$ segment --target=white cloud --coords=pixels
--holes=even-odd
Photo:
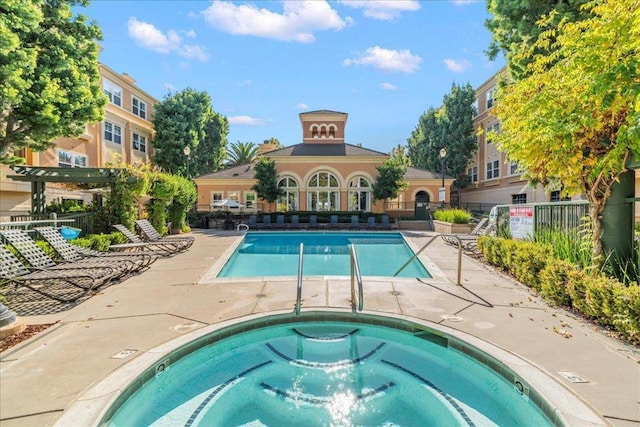
[[[297,104],[296,108],[301,110],[305,110],[310,108],[309,107],[307,104],[303,103],[298,103],[300,104]]]
[[[240,87],[246,87],[252,85],[252,80],[248,79],[238,83],[239,88]]]
[[[384,82],[380,84],[380,87],[385,90],[396,90],[397,88],[398,87],[392,84],[387,82]]]
[[[443,61],[446,65],[449,70],[454,72],[458,72],[459,73],[471,68],[471,63],[467,60],[462,60],[444,59]]]
[[[421,57],[414,55],[408,50],[390,50],[377,46],[366,49],[365,53],[357,53],[357,57],[352,59],[347,59],[343,61],[343,65],[347,66],[354,65],[362,65],[371,66],[377,69],[388,72],[397,72],[412,73],[418,70],[423,61]]]
[[[463,6],[469,4],[477,3],[480,0],[449,0],[457,6]]]
[[[389,21],[397,19],[402,12],[410,12],[420,10],[420,3],[416,0],[341,0],[340,3],[346,6],[359,9],[363,9],[364,16],[372,19]]]
[[[339,30],[351,24],[350,18],[342,19],[334,9],[325,1],[312,0],[308,1],[283,1],[283,13],[277,13],[265,8],[260,9],[252,4],[245,4],[237,5],[228,1],[221,1],[215,0],[207,9],[202,12],[207,23],[220,30],[235,35],[248,35],[286,41],[294,41],[307,43],[315,41],[314,32],[328,30]]]
[[[208,55],[201,46],[182,43],[182,37],[174,30],[170,30],[165,34],[153,25],[142,21],[138,21],[135,17],[131,17],[127,24],[129,36],[140,46],[147,49],[164,54],[175,53],[185,58],[203,61],[208,60]],[[187,37],[195,37],[195,31],[186,32]]]
[[[231,124],[243,125],[256,126],[261,126],[265,124],[265,120],[251,117],[247,115],[236,116],[228,117],[228,122]]]

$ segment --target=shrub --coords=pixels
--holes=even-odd
[[[436,210],[433,214],[434,218],[439,221],[450,223],[459,224],[467,224],[471,221],[472,215],[468,212],[464,210],[460,209],[447,209],[445,210]]]
[[[116,244],[127,243],[128,239],[120,232],[116,232],[108,234],[96,234],[84,237],[85,238],[74,239],[71,243],[77,246],[102,251],[108,251],[109,245]]]
[[[545,300],[549,301],[555,305],[571,307],[571,299],[566,286],[568,279],[570,273],[575,271],[575,267],[566,261],[554,259],[550,259],[540,273],[540,293]]]

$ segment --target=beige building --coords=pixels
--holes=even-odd
[[[47,151],[38,153],[26,149],[23,153],[27,166],[46,167],[90,168],[101,167],[118,158],[127,163],[144,162],[150,161],[152,154],[153,127],[151,121],[154,106],[157,100],[135,85],[135,80],[126,73],[120,74],[100,63],[100,71],[104,93],[109,97],[104,121],[96,124],[87,124],[84,133],[77,138],[59,138],[54,141],[55,147]],[[0,221],[8,221],[10,216],[30,214],[31,207],[31,183],[11,180],[6,176],[16,174],[6,166],[0,166]],[[58,184],[49,183],[46,187],[45,196],[48,204],[53,200],[72,199],[90,202],[93,195],[89,192],[71,191]]]
[[[388,158],[387,154],[368,149],[358,145],[352,145],[345,142],[345,135],[348,113],[322,110],[301,113],[302,143],[274,150],[267,143],[261,147],[265,156],[275,161],[278,177],[278,184],[285,193],[277,202],[270,205],[259,199],[251,187],[256,181],[252,164],[237,166],[195,178],[198,188],[198,210],[207,212],[215,201],[226,199],[235,200],[243,205],[244,212],[307,211],[357,211],[411,216],[422,213],[428,202],[438,202],[438,191],[442,178],[431,172],[409,167],[406,177],[409,186],[396,200],[374,201],[371,187],[378,177],[377,168]],[[447,177],[445,182],[447,203],[449,199],[449,188],[454,179]]]

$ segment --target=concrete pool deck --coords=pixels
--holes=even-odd
[[[53,425],[82,393],[123,365],[156,346],[207,326],[244,317],[295,309],[295,278],[269,278],[245,280],[213,279],[213,271],[238,240],[236,233],[213,230],[194,230],[195,243],[188,251],[169,259],[158,260],[148,271],[110,287],[70,310],[52,315],[26,317],[27,324],[56,323],[46,331],[0,354],[0,424],[5,427]],[[448,327],[474,336],[518,355],[545,371],[559,383],[577,395],[612,425],[640,427],[640,350],[609,337],[563,310],[549,307],[526,287],[463,255],[461,287],[456,285],[457,251],[438,239],[430,246],[428,268],[437,276],[432,280],[378,278],[364,280],[365,312],[387,315],[400,315]],[[333,277],[315,277],[304,280],[302,310],[350,308],[349,279]],[[420,248],[434,234],[427,232],[403,232],[414,248]]]

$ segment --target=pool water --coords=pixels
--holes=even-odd
[[[297,425],[314,426],[469,426],[518,425],[545,426],[552,425],[539,409],[509,382],[473,359],[447,345],[447,338],[424,331],[412,333],[378,325],[334,321],[288,323],[256,329],[226,338],[199,349],[172,363],[169,358],[155,366],[155,375],[130,395],[105,424],[111,426],[149,425],[158,426],[293,426]]]
[[[304,243],[303,275],[327,275],[346,276],[350,275],[350,245],[354,244],[362,276],[393,276],[414,254],[399,233],[363,233],[313,232],[287,233],[247,233],[243,241],[221,271],[218,277],[294,276],[298,274],[299,243]],[[397,277],[412,277],[428,278],[432,277],[419,260],[416,258],[399,273]]]

